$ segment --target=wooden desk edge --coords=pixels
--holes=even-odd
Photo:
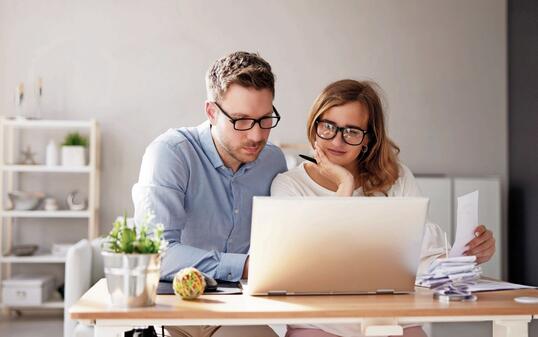
[[[250,310],[241,302],[246,295],[208,295],[203,297],[209,304],[207,310],[200,310],[199,301],[184,302],[171,296],[158,296],[157,305],[152,307],[127,309],[114,308],[102,301],[95,301],[95,298],[102,299],[107,293],[105,280],[101,279],[74,305],[69,310],[70,319],[81,320],[149,319],[184,320],[229,320],[240,319],[244,320],[273,319],[282,320],[294,318],[301,319],[345,319],[391,317],[407,318],[412,317],[426,317],[471,316],[475,317],[488,316],[528,316],[532,319],[538,317],[538,304],[523,304],[517,303],[512,299],[517,296],[538,296],[538,290],[534,289],[500,291],[496,292],[478,293],[479,300],[475,302],[464,303],[456,302],[445,304],[432,300],[404,303],[400,301],[388,301],[392,299],[401,299],[403,295],[388,295],[385,302],[381,301],[377,298],[358,307],[348,300],[339,306],[322,307],[316,299],[323,299],[327,296],[283,297],[252,297],[248,296],[247,301],[252,299],[251,308],[256,306],[256,311]],[[223,310],[219,307],[211,307],[211,302],[218,302],[219,299],[230,300],[221,302],[228,305],[235,305],[234,310]],[[260,310],[257,305],[268,306],[269,310]],[[310,310],[299,310],[294,306],[305,307]],[[338,299],[340,296],[333,296],[330,300]],[[357,298],[367,298],[362,295],[357,295]],[[394,306],[389,311],[385,306]],[[282,309],[273,307],[281,304]]]

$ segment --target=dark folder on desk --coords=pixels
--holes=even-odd
[[[238,282],[216,281],[218,283],[216,287],[206,287],[204,294],[215,294],[222,295],[231,294],[229,295],[236,294],[242,294],[241,284]],[[158,285],[157,292],[158,295],[174,295],[174,291],[172,286],[172,282],[166,281],[161,280]]]

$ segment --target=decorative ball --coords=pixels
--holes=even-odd
[[[188,267],[181,270],[175,274],[173,281],[173,287],[175,294],[186,300],[194,299],[201,295],[204,291],[206,284],[203,274],[197,269],[192,267]]]

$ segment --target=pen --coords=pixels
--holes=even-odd
[[[309,156],[301,154],[299,154],[299,158],[300,157],[304,159],[313,163],[317,164],[317,161],[313,158]]]

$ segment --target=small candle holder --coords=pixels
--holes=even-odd
[[[42,77],[38,78],[35,91],[36,105],[35,115],[33,117],[36,119],[41,119],[42,115],[42,106],[43,86],[43,82]]]
[[[17,118],[25,118],[23,109],[24,95],[24,84],[22,81],[16,88],[15,97],[16,117]]]

